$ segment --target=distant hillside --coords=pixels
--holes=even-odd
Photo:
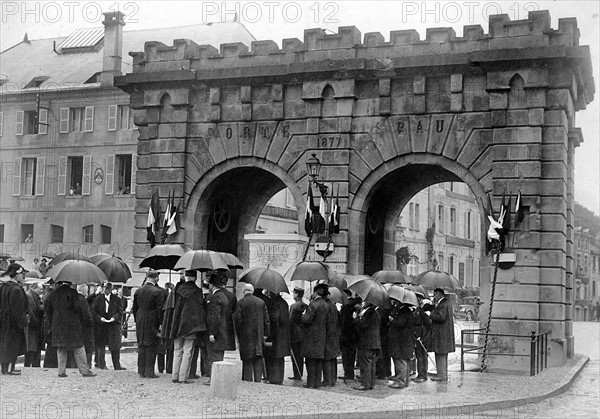
[[[591,237],[596,237],[600,231],[600,218],[591,211],[576,202],[574,210],[575,220],[575,226],[580,226],[584,228],[589,228]]]

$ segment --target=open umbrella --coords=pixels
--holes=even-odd
[[[330,287],[334,287],[341,291],[341,290],[346,289],[348,288],[348,284],[346,279],[349,275],[345,274],[341,274],[334,271],[334,275],[327,281],[323,281]]]
[[[102,270],[92,263],[84,260],[66,260],[55,265],[48,271],[47,276],[53,278],[55,282],[70,282],[76,284],[101,283],[108,281],[107,277]]]
[[[284,293],[289,293],[289,289],[283,276],[276,271],[262,267],[254,267],[242,272],[238,281],[252,284],[256,288],[267,289],[275,293],[286,292]]]
[[[420,294],[423,298],[428,298],[428,294],[424,287],[421,285],[409,284],[405,284],[404,287],[418,295]]]
[[[399,270],[382,270],[375,272],[372,276],[373,279],[378,280],[381,284],[387,283],[406,284],[411,282],[411,277],[407,274]]]
[[[217,270],[229,270],[227,264],[219,253],[211,250],[192,250],[182,255],[173,268],[175,270],[185,269],[186,270],[196,270],[202,272]]]
[[[91,263],[91,259],[88,257],[82,254],[73,252],[63,252],[55,256],[50,263],[49,261],[49,267],[55,266],[59,263],[68,260],[80,260],[84,261],[89,262]]]
[[[32,269],[27,272],[24,275],[25,278],[38,279],[42,278],[43,277],[41,273],[37,270]]]
[[[191,250],[187,246],[179,244],[161,244],[151,248],[148,254],[141,262],[139,266],[141,268],[148,267],[156,270],[165,269],[173,270],[180,257]]]
[[[367,278],[356,281],[349,285],[349,289],[356,292],[363,300],[372,304],[385,308],[390,306],[389,296],[385,288],[379,282],[367,277]]]
[[[241,261],[234,255],[230,253],[222,252],[218,252],[226,263],[228,265],[229,269],[243,269],[244,267]]]
[[[458,280],[450,274],[445,272],[437,271],[427,271],[420,274],[413,280],[413,284],[417,285],[421,285],[428,288],[445,288],[453,290],[459,288],[461,288]]]
[[[111,256],[111,254],[103,253],[98,253],[89,257],[92,263],[96,264],[97,265],[99,261],[109,258],[114,256],[114,252]]]
[[[0,253],[0,259],[7,259],[11,258],[11,255],[7,253]]]
[[[331,287],[330,286],[329,291],[330,296],[329,297],[333,302],[338,303],[344,305],[348,303],[348,299],[345,293],[336,287]]]
[[[405,288],[395,284],[392,284],[387,290],[389,297],[406,304],[410,304],[418,307],[419,305],[417,297],[415,293]]]
[[[95,258],[95,265],[99,267],[105,274],[110,282],[119,283],[125,283],[132,275],[128,265],[120,258],[118,257],[107,255],[102,255],[100,258],[98,254],[91,258]]]
[[[19,256],[12,256],[8,258],[18,262],[19,261],[25,261],[25,259],[23,257]]]
[[[50,259],[54,259],[57,255],[56,253],[49,251],[47,251],[41,254],[42,257]]]
[[[365,275],[347,275],[345,278],[347,282],[348,287],[346,288],[349,288],[349,286],[359,281],[361,281],[367,279],[371,280],[373,279],[369,276]]]
[[[318,261],[303,261],[305,262],[300,262],[292,266],[285,274],[285,278],[291,281],[302,281],[302,280],[311,282],[316,281],[323,281],[327,282],[335,276],[335,272],[331,270],[329,266],[322,262]]]

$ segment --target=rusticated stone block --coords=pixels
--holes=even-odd
[[[529,111],[526,109],[522,110],[506,110],[506,125],[511,126],[525,126],[529,125]],[[540,125],[542,124],[537,124]]]
[[[219,105],[220,103],[220,88],[216,87],[211,87],[209,93],[209,103],[212,105]]]
[[[416,95],[424,95],[426,92],[426,80],[425,76],[414,76],[413,83],[413,93]]]
[[[494,304],[493,318],[499,318],[521,320],[537,320],[539,317],[539,307],[537,303],[506,301],[499,301]]]
[[[491,121],[492,127],[502,127],[506,126],[506,111],[504,110],[492,110],[491,113]]]
[[[523,143],[540,143],[542,140],[542,129],[537,127],[516,127],[514,128],[497,128],[493,130],[493,140],[494,144],[501,144],[506,143],[510,144]]]
[[[565,130],[568,130],[568,119],[566,114],[564,110],[546,110],[544,114],[544,125],[549,126],[557,126],[561,127]]]
[[[508,105],[508,94],[504,91],[493,91],[489,93],[489,108],[493,110],[494,109],[506,109]]]
[[[379,79],[378,87],[380,96],[390,96],[391,90],[391,80],[388,78],[381,78],[383,79]]]
[[[390,115],[391,113],[391,98],[389,97],[381,97],[379,100],[379,113],[382,115]]]
[[[539,320],[564,320],[566,313],[566,305],[555,302],[549,303],[539,303]]]
[[[572,107],[572,100],[571,95],[569,89],[548,89],[546,92],[546,109],[560,109],[567,110]]]

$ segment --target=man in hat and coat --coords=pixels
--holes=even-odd
[[[340,344],[344,376],[339,378],[346,380],[354,380],[355,377],[354,370],[357,352],[357,334],[353,316],[357,309],[357,307],[359,311],[362,303],[360,296],[352,297],[352,291],[345,289],[344,292],[348,298],[348,302],[342,306],[340,315],[341,317]]]
[[[41,351],[43,348],[43,322],[44,312],[41,298],[42,288],[40,283],[35,282],[30,285],[29,289],[26,293],[28,300],[28,306],[29,322],[27,326],[27,353],[25,354],[24,367],[40,367],[41,355]]]
[[[227,340],[227,345],[225,350],[230,351],[235,351],[236,349],[235,332],[233,316],[237,308],[237,298],[234,293],[226,288],[228,280],[227,276],[223,275],[222,278],[223,282],[223,286],[222,290],[227,298],[228,302],[228,309],[226,314],[227,328],[228,333]]]
[[[87,299],[89,291],[89,288],[87,284],[79,284],[77,287],[78,297],[79,301],[82,306],[82,308],[80,320],[87,363],[91,369],[92,363],[92,359],[95,349],[95,342],[94,338],[93,321],[88,323],[88,319],[93,317],[91,313],[91,309]]]
[[[52,346],[57,347],[58,367],[58,376],[62,378],[67,376],[66,372],[67,356],[68,351],[72,351],[79,371],[84,377],[93,377],[97,375],[91,372],[87,361],[83,338],[82,323],[90,328],[94,322],[90,311],[85,312],[85,307],[82,305],[77,292],[72,288],[70,282],[62,282],[57,289],[51,293],[45,305],[46,318],[50,325],[52,337]]]
[[[295,287],[293,290],[293,294],[294,302],[289,309],[290,313],[290,351],[292,359],[293,376],[287,378],[294,380],[301,380],[303,375],[304,359],[302,355],[302,344],[304,328],[301,322],[301,316],[308,306],[303,302],[304,288]]]
[[[158,280],[159,273],[151,269],[146,275],[146,281],[144,285],[135,292],[133,302],[132,311],[136,325],[136,337],[138,345],[138,356],[137,363],[138,373],[141,378],[158,378],[154,371],[154,365],[156,360],[157,348],[159,341],[160,326],[162,321],[162,317],[164,300],[164,291],[156,285]]]
[[[264,301],[253,295],[254,289],[253,284],[245,284],[243,290],[244,297],[238,301],[236,310],[233,315],[236,331],[238,336],[240,357],[242,361],[242,380],[249,381],[260,382],[263,374],[263,344],[265,337],[269,336],[270,332],[270,324],[269,315]]]
[[[425,309],[425,296],[418,292],[415,292],[418,298],[419,306],[413,311],[414,323],[414,351],[417,364],[417,376],[411,380],[419,384],[428,380],[428,360],[427,347],[429,343],[431,324],[431,320]]]
[[[271,303],[268,309],[270,324],[270,338],[271,346],[265,348],[265,360],[269,373],[269,384],[282,384],[284,376],[284,358],[289,355],[289,305],[280,295],[267,290]]]
[[[305,331],[302,349],[302,353],[305,360],[307,372],[307,382],[303,387],[312,388],[320,388],[322,381],[323,361],[325,356],[325,352],[327,325],[327,320],[329,313],[329,306],[324,298],[328,295],[328,285],[324,284],[317,284],[314,288],[314,292],[311,301],[306,310],[301,317],[301,321],[305,326]]]
[[[24,279],[24,273],[27,272],[20,264],[12,263],[3,274],[5,281],[0,282],[0,355],[1,371],[2,375],[19,375],[20,371],[13,369],[18,356],[27,353],[27,346],[25,333],[25,329],[27,325],[27,318],[28,302],[26,294],[21,285]]]
[[[115,370],[125,370],[120,363],[121,329],[121,321],[123,314],[122,305],[121,301],[117,295],[112,293],[112,284],[107,282],[104,287],[104,293],[97,295],[92,304],[92,313],[94,320],[95,339],[97,354],[96,362],[100,369],[107,369],[105,358],[105,353],[107,344],[111,353],[113,366]]]
[[[227,348],[228,340],[227,317],[229,300],[223,290],[224,286],[223,275],[216,273],[212,273],[209,280],[211,294],[207,306],[207,318],[206,322],[208,339],[207,344],[207,348],[208,362],[210,366],[209,375],[212,370],[212,363],[224,360],[224,352]],[[203,384],[210,385],[210,380]]]
[[[329,292],[325,300],[328,305],[328,315],[326,323],[326,339],[323,366],[323,386],[335,386],[337,378],[337,358],[341,353],[340,346],[339,313],[336,306],[336,304],[331,300]]]
[[[381,321],[379,313],[374,305],[364,300],[360,313],[356,313],[355,324],[358,335],[358,360],[361,376],[361,385],[353,388],[357,390],[370,390],[374,389],[376,374],[376,362],[381,348],[380,337],[380,327]]]
[[[414,324],[413,309],[407,304],[402,303],[392,298],[393,307],[390,313],[388,325],[389,329],[388,333],[389,341],[389,354],[393,360],[396,374],[392,377],[395,382],[388,387],[396,389],[402,389],[408,386],[410,382],[410,376],[409,361],[412,357],[414,344]]]
[[[437,287],[434,291],[434,297],[435,307],[431,313],[430,317],[432,322],[429,351],[435,353],[437,373],[436,377],[431,378],[432,381],[437,381],[444,382],[448,381],[447,371],[448,365],[448,353],[455,351],[454,323],[452,306],[449,300],[446,298],[444,290]]]

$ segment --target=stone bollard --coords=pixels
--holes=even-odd
[[[223,361],[212,363],[210,394],[211,397],[222,398],[234,400],[237,395],[237,390],[240,377],[239,378],[239,365],[231,362]]]

